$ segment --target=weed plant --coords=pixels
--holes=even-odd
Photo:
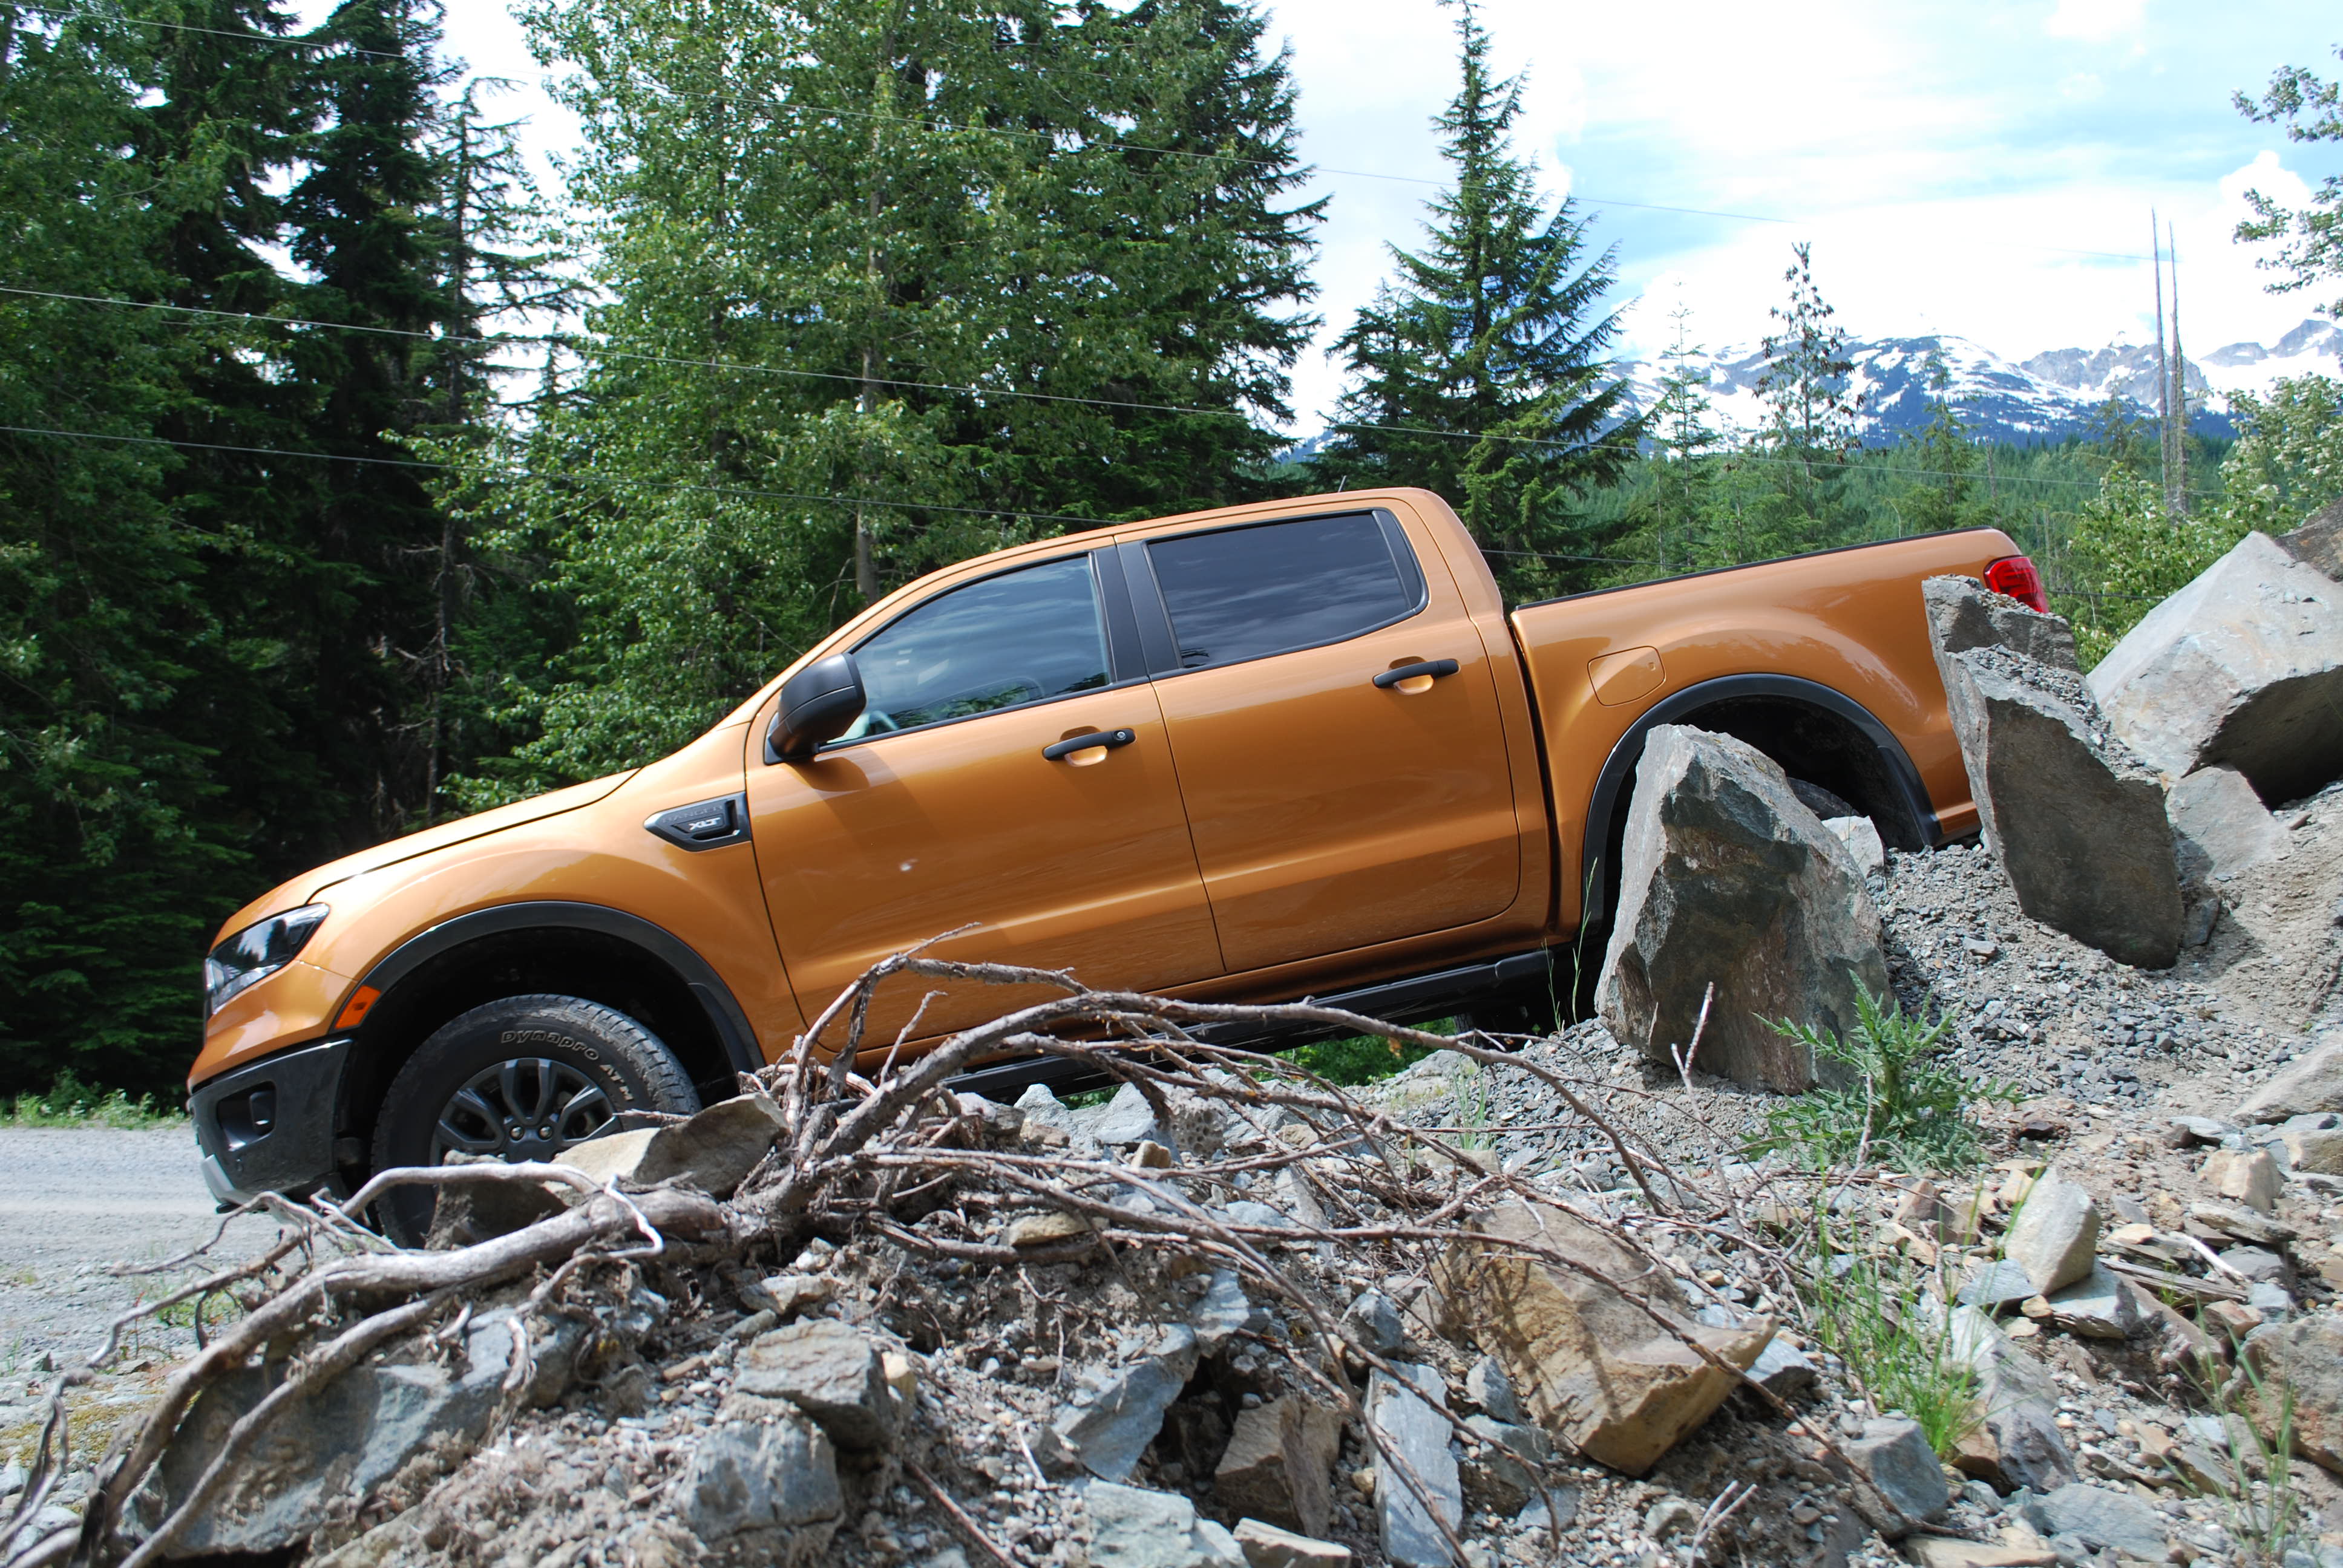
[[[2227,1442],[2220,1445],[2227,1473],[2214,1486],[2198,1485],[2197,1490],[2221,1513],[2224,1530],[2238,1548],[2238,1561],[2254,1568],[2279,1568],[2305,1529],[2304,1507],[2290,1470],[2295,1434],[2294,1392],[2288,1385],[2266,1380],[2245,1354],[2237,1355],[2237,1381],[2224,1387],[2217,1367],[2207,1366],[2198,1381],[2211,1411],[2220,1418]],[[2276,1410],[2275,1434],[2266,1440],[2246,1407]],[[2245,1398],[2235,1398],[2241,1386]]]
[[[1818,1225],[1815,1266],[1799,1290],[1805,1322],[1811,1333],[1845,1363],[1852,1378],[1881,1412],[1896,1412],[1917,1422],[1938,1456],[1948,1458],[1980,1420],[1978,1375],[1954,1345],[1951,1314],[1939,1312],[1930,1323],[1916,1308],[1926,1293],[1923,1282],[1910,1265],[1835,1248],[1826,1223]]]
[[[1877,999],[1857,984],[1857,1027],[1845,1040],[1792,1020],[1766,1021],[1773,1031],[1806,1045],[1818,1063],[1838,1063],[1851,1081],[1842,1086],[1819,1085],[1768,1111],[1765,1136],[1751,1144],[1752,1153],[1781,1151],[1817,1168],[1870,1163],[1915,1171],[1946,1171],[1978,1164],[1986,1148],[1983,1132],[1970,1113],[1974,1103],[2015,1103],[2018,1097],[2010,1086],[1996,1082],[1973,1083],[1934,1057],[1954,1021],[1949,1013],[1930,1022],[1905,1014],[1894,998]]]
[[[1280,1053],[1287,1060],[1338,1085],[1355,1087],[1394,1075],[1432,1054],[1429,1050],[1370,1037],[1352,1037],[1312,1042]],[[1435,1032],[1448,1032],[1453,1025],[1452,1020],[1421,1026]]]
[[[60,1073],[45,1094],[21,1093],[0,1108],[0,1126],[21,1128],[90,1128],[136,1130],[186,1126],[186,1115],[173,1108],[158,1106],[147,1095],[133,1100],[120,1089],[104,1091],[84,1083],[69,1070]]]
[[[1454,1146],[1463,1151],[1484,1151],[1495,1148],[1494,1137],[1490,1130],[1493,1116],[1493,1099],[1489,1075],[1479,1064],[1467,1061],[1452,1077],[1455,1121],[1460,1131],[1452,1135]]]

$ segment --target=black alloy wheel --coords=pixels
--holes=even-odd
[[[607,1006],[573,997],[537,993],[508,998],[473,1009],[437,1030],[401,1068],[387,1092],[373,1141],[372,1167],[437,1166],[454,1155],[518,1161],[555,1161],[564,1150],[619,1128],[631,1111],[688,1114],[702,1108],[689,1076],[666,1046],[639,1021]],[[396,1189],[375,1206],[382,1230],[402,1246],[419,1246],[429,1231],[437,1197],[430,1188]]]

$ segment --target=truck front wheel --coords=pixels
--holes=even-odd
[[[518,1161],[555,1161],[564,1149],[619,1128],[629,1111],[688,1114],[702,1108],[688,1074],[661,1041],[638,1021],[610,1008],[575,997],[537,993],[504,999],[472,1009],[436,1030],[403,1066],[389,1088],[372,1142],[373,1169],[439,1165],[454,1153]],[[437,1201],[429,1188],[412,1186],[392,1191],[377,1208],[384,1230],[401,1245],[417,1246],[427,1232]]]

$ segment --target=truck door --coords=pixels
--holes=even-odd
[[[1382,508],[1151,538],[1121,545],[1144,630],[1171,647],[1150,651],[1197,855],[1225,961],[1232,973],[1463,926],[1506,910],[1519,887],[1519,831],[1493,676],[1463,598],[1436,552],[1417,547],[1393,512]]]
[[[1017,568],[949,587],[900,614],[852,648],[869,699],[853,729],[802,764],[763,760],[762,717],[750,740],[749,799],[756,855],[779,942],[801,1005],[810,1019],[870,965],[891,953],[968,926],[930,950],[937,956],[1070,969],[1092,986],[1165,987],[1222,972],[1159,708],[1141,659],[1121,570],[1111,548]],[[981,1021],[1041,996],[976,984],[897,978],[881,989],[864,1044],[885,1047],[918,1012],[917,1037]],[[1100,745],[1067,748],[1059,743],[1094,733]]]

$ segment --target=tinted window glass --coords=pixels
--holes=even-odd
[[[995,710],[1109,684],[1104,633],[1087,556],[1009,572],[951,590],[904,614],[853,650],[869,699],[846,739]]]
[[[1417,597],[1394,561],[1381,526],[1372,515],[1357,514],[1180,537],[1150,542],[1150,558],[1174,626],[1183,668],[1224,664],[1290,648],[1334,641],[1391,621],[1414,609]]]

